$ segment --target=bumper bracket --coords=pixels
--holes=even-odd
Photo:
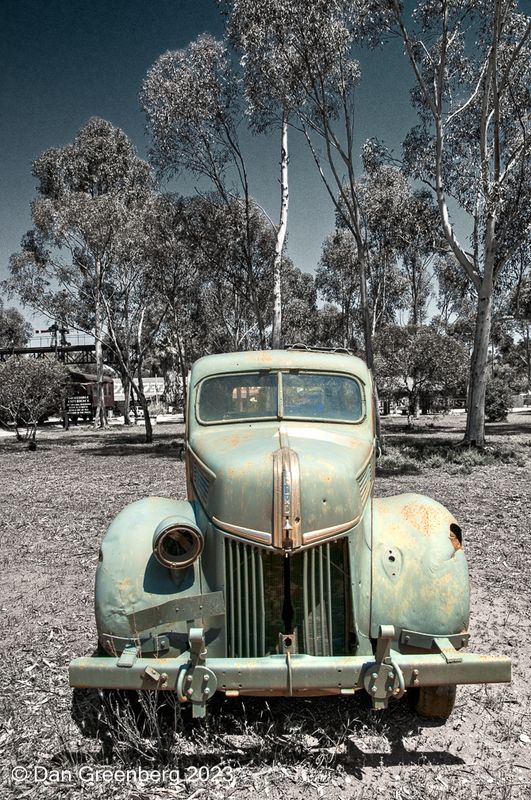
[[[180,702],[190,701],[192,705],[192,715],[196,718],[202,718],[206,716],[206,704],[217,690],[217,678],[215,673],[206,666],[207,649],[205,642],[204,632],[202,628],[191,628],[189,633],[190,655],[190,661],[181,668],[178,673],[176,689]]]
[[[367,668],[364,674],[363,685],[371,698],[374,709],[385,709],[391,696],[400,697],[405,693],[405,679],[399,664],[394,660],[391,654],[391,643],[396,637],[395,627],[391,625],[384,625],[379,627],[379,633],[376,650],[376,661]]]

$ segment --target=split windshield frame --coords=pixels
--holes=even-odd
[[[201,378],[195,386],[195,400],[194,407],[196,421],[203,426],[265,422],[287,420],[333,424],[359,425],[365,421],[367,412],[366,401],[365,383],[357,376],[340,371],[297,368],[275,368],[265,369],[261,368],[242,371],[233,371],[214,374]],[[277,414],[273,415],[213,420],[203,420],[199,414],[200,401],[204,383],[213,378],[228,377],[236,377],[240,375],[267,375],[273,374],[277,375]],[[285,373],[292,374],[316,375],[340,377],[354,381],[357,385],[360,393],[361,405],[361,412],[359,418],[355,420],[328,417],[284,415],[283,390],[283,377]]]

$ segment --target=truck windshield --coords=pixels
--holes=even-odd
[[[292,418],[329,421],[358,422],[363,418],[363,397],[360,383],[352,377],[340,374],[299,371],[260,372],[223,375],[205,379],[201,383],[196,406],[198,421],[209,424],[236,421]]]

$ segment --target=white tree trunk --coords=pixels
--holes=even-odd
[[[478,288],[477,315],[476,316],[474,342],[471,360],[467,420],[464,442],[470,445],[483,447],[485,443],[485,402],[487,379],[488,354],[490,340],[495,274],[496,252],[496,217],[494,213],[490,213],[487,218],[485,233],[484,264],[483,278]]]
[[[128,376],[124,372],[122,375],[122,383],[124,390],[124,425],[131,425],[130,415],[131,397],[131,382]]]
[[[103,353],[102,347],[103,319],[101,294],[102,274],[102,268],[99,258],[96,263],[95,308],[95,352],[97,383],[97,403],[94,423],[94,427],[107,427],[107,415],[105,403],[104,388]]]
[[[366,257],[363,245],[358,245],[358,265],[360,281],[360,300],[363,323],[365,354],[365,360],[370,370],[374,370],[374,361],[372,341],[373,333],[373,326],[369,304],[367,280]]]
[[[282,344],[282,297],[281,288],[282,266],[282,258],[287,229],[289,196],[288,185],[288,164],[289,160],[288,149],[288,115],[285,111],[283,115],[281,135],[281,177],[280,181],[281,189],[280,220],[276,238],[273,271],[273,311],[272,340],[271,345],[273,349],[280,348]]]
[[[481,447],[485,445],[485,401],[487,378],[488,351],[490,338],[492,313],[492,287],[488,282],[483,280],[478,296],[474,343],[471,360],[466,432],[464,439],[465,443]]]

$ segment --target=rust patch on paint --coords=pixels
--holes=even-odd
[[[462,544],[459,540],[455,533],[452,531],[450,531],[449,537],[455,552],[456,552],[461,549],[462,549]]]
[[[419,502],[412,502],[405,505],[400,508],[400,513],[407,522],[423,534],[428,534],[433,531],[436,527],[445,523],[451,518],[447,510],[436,506],[424,504]]]
[[[400,510],[401,515],[415,528],[421,532],[426,533],[429,531],[430,523],[430,516],[429,509],[424,505],[417,502],[413,502],[403,506]]]
[[[226,446],[230,447],[235,448],[244,442],[249,440],[250,436],[246,433],[234,433],[226,438],[225,441]]]
[[[268,351],[258,351],[253,354],[257,363],[266,363],[268,364],[273,363],[273,359],[272,354]]]

